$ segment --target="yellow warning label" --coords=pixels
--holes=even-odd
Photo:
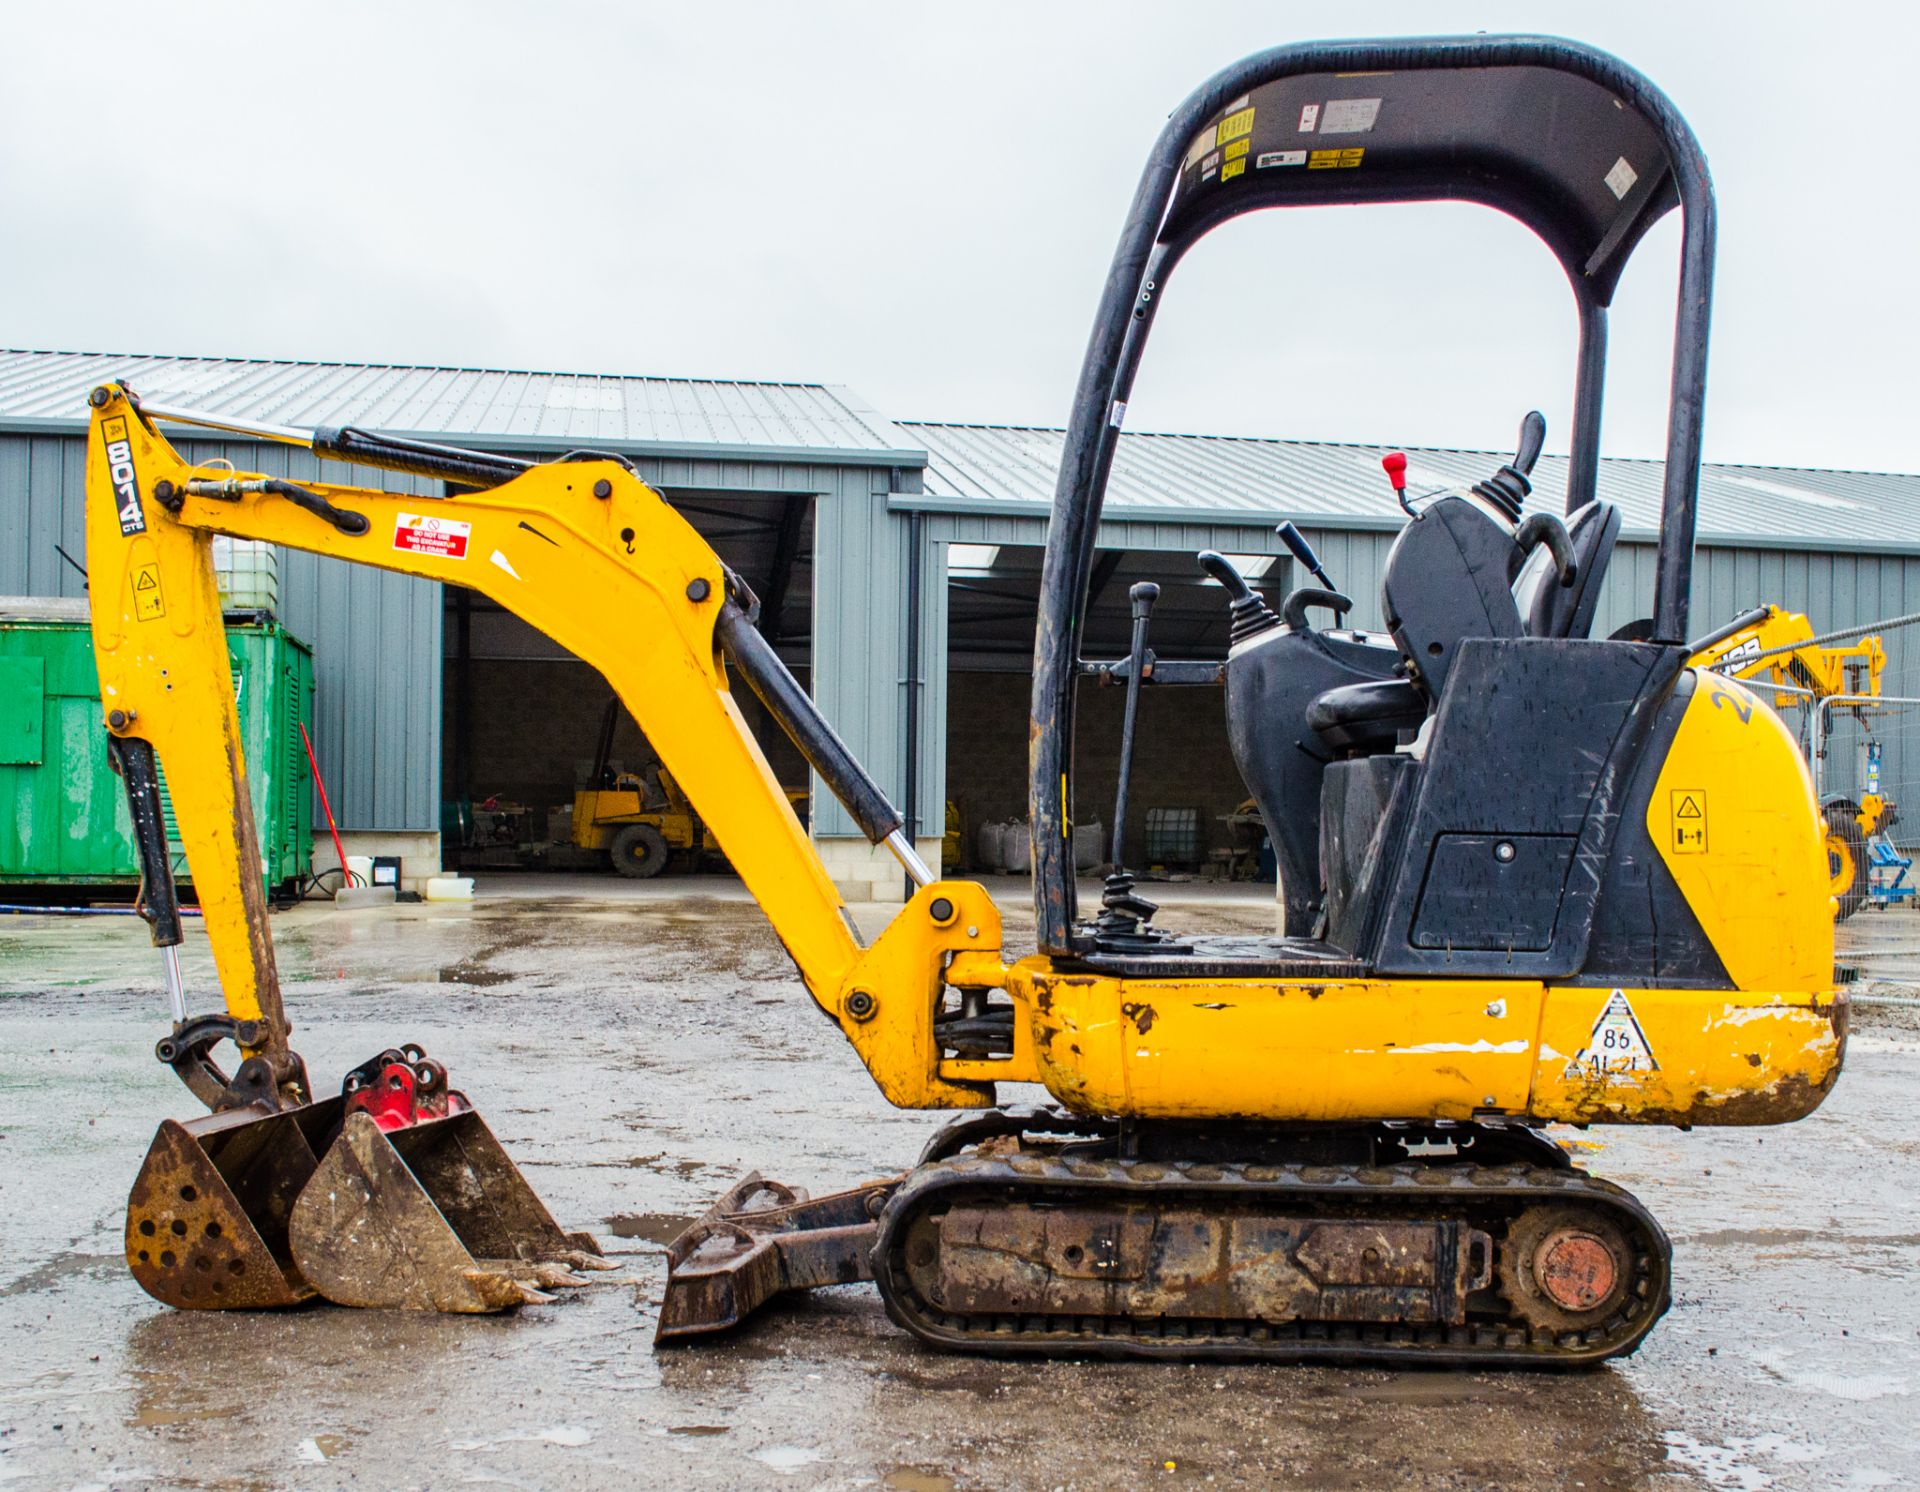
[[[1219,122],[1216,132],[1216,141],[1221,144],[1250,135],[1253,127],[1255,112],[1255,107],[1248,107],[1228,115]]]
[[[1676,789],[1671,792],[1671,851],[1676,854],[1699,854],[1707,851],[1707,797],[1702,789]]]
[[[1226,146],[1223,152],[1224,159],[1231,160],[1247,155],[1250,150],[1250,139],[1243,138]]]
[[[155,561],[137,566],[134,572],[135,614],[138,619],[149,620],[164,617],[165,605],[159,578],[159,566]]]
[[[1221,180],[1224,181],[1232,179],[1244,173],[1247,163],[1245,158],[1228,161],[1221,170]]]
[[[1309,153],[1308,170],[1325,169],[1352,168],[1360,166],[1366,153],[1364,147],[1316,150]]]

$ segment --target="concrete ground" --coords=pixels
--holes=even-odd
[[[759,912],[727,881],[631,883],[531,876],[484,881],[478,902],[348,914],[310,906],[273,919],[298,1048],[327,1080],[384,1046],[413,1038],[447,1063],[565,1225],[597,1229],[629,1278],[505,1318],[445,1318],[313,1308],[277,1314],[174,1313],[145,1297],[119,1252],[124,1194],[157,1120],[197,1108],[150,1052],[165,1020],[158,961],[131,919],[0,918],[0,1487],[648,1487],[1109,1488],[1161,1483],[1306,1487],[1803,1488],[1920,1486],[1920,1008],[1863,1006],[1844,1077],[1825,1107],[1800,1125],[1765,1131],[1594,1131],[1586,1163],[1641,1194],[1675,1237],[1675,1306],[1634,1359],[1575,1376],[1000,1361],[943,1357],[890,1326],[870,1286],[821,1292],[708,1347],[656,1353],[650,1344],[663,1273],[657,1243],[749,1166],[821,1190],[880,1175],[909,1161],[936,1119],[892,1111],[805,997]],[[1843,933],[1865,956],[1862,987],[1913,999],[1920,981],[1920,913],[1862,913]],[[1180,925],[1268,926],[1271,904],[1238,888],[1166,887]],[[197,1006],[213,1004],[210,962],[196,932],[185,959]],[[1014,943],[1031,927],[1020,884],[998,887]]]

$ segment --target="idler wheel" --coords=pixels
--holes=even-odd
[[[1503,1291],[1514,1311],[1534,1326],[1555,1332],[1580,1331],[1606,1322],[1626,1305],[1634,1272],[1627,1242],[1613,1222],[1578,1209],[1537,1207],[1522,1213],[1510,1226],[1499,1252],[1498,1271]]]

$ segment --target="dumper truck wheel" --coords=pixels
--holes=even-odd
[[[652,878],[665,869],[669,858],[669,846],[659,830],[648,824],[633,824],[622,828],[611,842],[610,851],[613,867],[623,876],[637,879]]]
[[[1864,836],[1861,832],[1853,805],[1843,802],[1832,802],[1825,807],[1826,845],[1830,879],[1830,893],[1834,899],[1836,922],[1844,921],[1856,912],[1867,898],[1868,858]]]

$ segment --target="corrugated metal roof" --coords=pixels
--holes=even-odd
[[[1378,462],[1386,447],[1265,439],[1128,432],[1121,435],[1108,488],[1106,511],[1113,515],[1214,521],[1249,514],[1334,527],[1398,527],[1402,521]],[[1698,534],[1702,542],[1920,551],[1920,476],[1711,464],[1702,473]],[[923,506],[950,506],[955,500],[1045,506],[1051,503],[1064,432],[1056,429],[902,422],[902,428],[929,452]],[[1658,530],[1662,462],[1603,458],[1599,482],[1602,496],[1621,507],[1625,536],[1647,539]],[[1409,448],[1409,489],[1411,493],[1480,481],[1507,458],[1499,453]],[[1564,503],[1567,458],[1543,455],[1533,475],[1536,506],[1558,512]]]
[[[919,466],[923,455],[910,437],[846,388],[832,385],[701,380],[450,367],[403,366],[10,350],[0,352],[0,428],[47,430],[82,429],[87,391],[102,381],[118,377],[147,398],[207,412],[298,427],[353,424],[398,434],[479,441],[522,449],[559,449],[593,446],[655,454],[722,455]]]

